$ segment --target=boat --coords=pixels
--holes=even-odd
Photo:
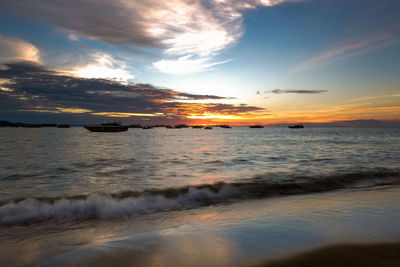
[[[127,126],[129,128],[140,128],[144,127],[139,124],[132,124]]]
[[[167,125],[166,128],[169,129],[180,129],[180,127],[176,126]]]
[[[212,129],[212,127],[210,126],[208,126],[203,129]]]
[[[150,126],[143,126],[142,129],[152,129],[154,127]]]
[[[175,125],[175,127],[179,129],[180,128],[189,128],[189,126],[185,124],[178,124],[180,125]]]
[[[291,125],[287,127],[289,128],[304,128],[304,125],[300,124],[295,124],[297,125]]]
[[[21,127],[30,128],[42,128],[42,124],[25,124]]]
[[[70,125],[66,124],[61,124],[57,125],[57,128],[70,128]]]
[[[264,128],[264,126],[260,125],[250,125],[249,128]]]
[[[192,128],[195,129],[200,129],[204,127],[201,125],[193,125]]]
[[[102,123],[99,125],[88,125],[83,127],[92,132],[118,132],[127,131],[128,129],[128,127],[127,126],[123,126],[122,127],[121,122],[105,122],[107,123]]]
[[[231,126],[227,125],[221,125],[218,127],[223,128],[233,128]]]

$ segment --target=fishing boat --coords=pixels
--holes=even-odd
[[[25,124],[21,127],[30,128],[42,128],[42,124]]]
[[[289,128],[304,128],[304,125],[300,124],[295,124],[297,125],[291,125],[287,127]]]
[[[61,124],[57,125],[57,128],[70,128],[70,125],[66,124]]]
[[[129,128],[140,128],[144,127],[139,124],[132,124],[127,126]]]
[[[121,122],[105,122],[107,123],[102,123],[99,125],[90,125],[84,126],[86,129],[92,132],[118,132],[127,131],[128,129],[128,127],[127,126],[123,126],[122,127]]]
[[[249,128],[264,128],[264,126],[260,125],[250,125]]]

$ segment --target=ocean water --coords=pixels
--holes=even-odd
[[[362,190],[379,186],[394,187],[400,183],[400,128],[310,128],[300,129],[274,128],[252,129],[245,127],[235,127],[231,129],[215,128],[211,130],[197,129],[174,129],[156,128],[147,130],[135,129],[120,133],[92,133],[80,126],[67,129],[51,128],[0,128],[0,225],[28,225],[51,220],[62,221],[106,220],[113,218],[130,218],[148,214],[200,208],[215,205],[250,201],[256,199],[272,198],[349,189]]]
[[[247,266],[274,255],[299,251],[319,245],[349,242],[379,242],[400,241],[400,128],[310,128],[300,129],[274,128],[252,129],[245,127],[202,129],[133,129],[120,133],[92,133],[81,127],[63,128],[8,128],[0,128],[0,266]]]

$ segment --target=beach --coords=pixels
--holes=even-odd
[[[290,257],[272,260],[267,261],[257,266],[270,266],[283,267],[298,266],[300,267],[307,266],[367,266],[365,267],[374,266],[400,266],[400,258],[399,254],[400,248],[400,243],[386,243],[384,244],[371,244],[367,245],[347,244],[342,244],[320,248]]]
[[[329,260],[330,264],[317,266],[340,266],[345,262],[355,266],[369,266],[362,263],[386,263],[382,266],[398,266],[398,242],[400,238],[398,223],[400,216],[398,201],[400,189],[390,189],[382,187],[361,191],[345,191],[252,201],[227,205],[220,205],[169,213],[167,217],[163,213],[145,215],[137,218],[110,220],[62,223],[49,222],[28,226],[1,227],[1,266],[24,266],[28,265],[49,266],[110,266],[114,264],[122,266],[310,266],[310,262]]]

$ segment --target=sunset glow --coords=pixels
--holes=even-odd
[[[28,118],[33,122],[52,114],[78,124],[86,121],[114,119],[129,123],[198,123],[244,125],[255,124],[324,123],[336,121],[367,120],[400,121],[399,73],[400,23],[396,10],[400,8],[397,3],[390,1],[384,3],[357,5],[357,0],[338,3],[332,0],[328,12],[323,1],[293,0],[261,1],[256,0],[193,2],[184,0],[162,1],[113,1],[102,0],[98,3],[88,3],[79,14],[71,12],[81,3],[75,0],[63,5],[41,1],[16,1],[7,5],[0,4],[3,12],[7,14],[2,25],[14,25],[7,28],[0,28],[0,93],[4,102],[1,112],[17,120]],[[342,17],[349,9],[357,16],[357,21]],[[35,37],[28,34],[30,27],[39,33]],[[101,20],[101,26],[94,27]]]
[[[400,266],[400,208],[400,0],[0,0],[0,266],[158,266],[233,266]]]

